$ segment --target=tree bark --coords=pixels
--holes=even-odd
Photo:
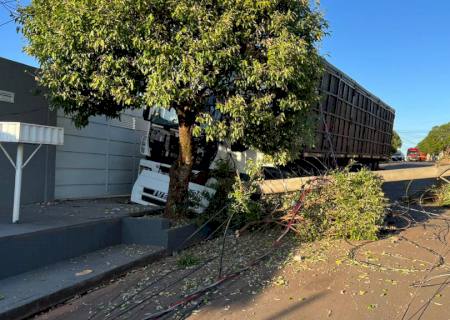
[[[170,170],[170,178],[168,196],[166,206],[165,205],[164,217],[172,219],[179,219],[185,217],[188,209],[189,199],[188,189],[190,177],[193,165],[193,149],[192,132],[194,121],[190,119],[183,114],[178,114],[179,122],[179,153],[178,158],[172,166]]]

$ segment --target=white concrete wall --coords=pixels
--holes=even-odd
[[[131,111],[125,111],[120,120],[109,120],[104,117],[93,117],[88,126],[80,130],[74,127],[70,119],[59,111],[57,117],[57,126],[63,127],[65,131],[65,144],[56,148],[55,193],[55,199],[61,199],[78,198],[130,194],[134,182],[137,176],[138,164],[141,157],[139,150],[140,140],[147,132],[149,123],[143,119],[141,110]]]

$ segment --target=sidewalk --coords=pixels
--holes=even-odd
[[[213,290],[201,299],[197,299],[170,315],[168,319],[186,318],[193,319],[345,319],[403,319],[419,319],[419,315],[424,312],[422,319],[443,319],[450,314],[450,290],[447,286],[447,275],[450,271],[448,242],[450,227],[450,211],[445,211],[440,217],[428,220],[422,219],[422,224],[375,242],[348,243],[344,241],[320,242],[300,246],[291,239],[268,260],[263,261],[249,271]],[[110,313],[114,319],[139,319],[164,309],[183,298],[187,294],[216,280],[218,268],[217,261],[207,262],[220,246],[219,239],[191,248],[185,254],[193,256],[198,260],[196,264],[185,269],[177,265],[178,257],[168,257],[146,268],[137,270],[119,281],[95,291],[42,315],[36,319],[80,319],[90,315],[95,319],[101,319]],[[238,239],[230,238],[223,269],[225,274],[240,264],[244,265],[268,249],[276,236],[273,232],[248,235]],[[413,287],[423,281],[421,288]]]

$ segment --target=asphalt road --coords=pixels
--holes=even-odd
[[[438,182],[434,178],[432,179],[410,180],[406,181],[396,182],[388,182],[383,184],[383,189],[387,197],[393,202],[400,200],[405,197],[420,194],[424,192]],[[388,163],[380,164],[380,170],[396,170],[401,169],[414,168],[427,167],[434,166],[435,162],[392,162]]]

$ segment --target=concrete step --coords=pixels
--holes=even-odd
[[[196,232],[197,226],[193,224],[171,226],[170,221],[164,218],[147,216],[137,217],[115,216],[91,220],[69,220],[64,223],[26,224],[12,225],[0,232],[0,319],[20,319],[46,309],[88,289],[131,268],[154,261],[162,255],[176,251],[202,240],[208,233],[208,228],[203,228],[200,232]],[[46,222],[55,222],[52,218]]]
[[[34,229],[27,225],[13,225],[8,228],[16,232],[0,233],[0,255],[1,259],[0,270],[0,280],[9,277],[23,273],[84,254],[112,246],[118,245],[122,243],[121,232],[121,217],[79,223],[41,228],[31,225]]]
[[[70,259],[59,262],[31,271],[0,280],[0,319],[22,319],[69,299],[74,295],[82,293],[101,282],[115,277],[131,268],[142,266],[158,259],[167,252],[165,247],[149,245],[131,245],[119,244]]]

